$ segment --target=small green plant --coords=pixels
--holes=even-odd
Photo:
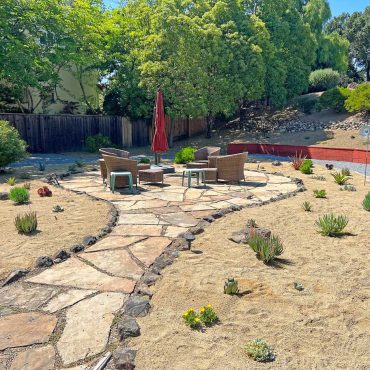
[[[23,187],[28,190],[32,189],[31,188],[31,183],[29,182],[27,182],[23,184]]]
[[[237,294],[239,290],[238,287],[238,281],[233,278],[229,278],[225,281],[224,286],[224,293],[227,294],[232,295]]]
[[[253,219],[249,219],[247,222],[247,228],[256,228],[258,226],[256,221]]]
[[[277,236],[271,235],[268,239],[262,236],[254,233],[246,241],[251,248],[256,254],[256,257],[261,260],[266,264],[272,262],[275,258],[283,253],[283,246],[280,240]]]
[[[11,177],[7,180],[7,184],[11,186],[14,186],[16,183],[16,181],[15,177]]]
[[[112,147],[112,143],[109,137],[103,136],[102,134],[98,134],[93,136],[89,136],[86,140],[86,150],[91,153],[96,153],[100,149],[106,147]]]
[[[312,179],[320,181],[326,181],[326,178],[325,177],[321,175],[316,175],[318,176],[311,176],[311,180]]]
[[[74,172],[77,171],[77,166],[74,162],[74,164],[72,164],[68,167],[68,171],[70,172]]]
[[[275,357],[275,355],[269,345],[262,339],[255,339],[248,342],[245,347],[246,352],[249,357],[258,362],[269,362],[274,361]]]
[[[370,192],[368,192],[368,193],[365,197],[362,204],[364,209],[367,211],[370,211]]]
[[[175,163],[180,164],[185,164],[194,161],[194,158],[195,148],[189,146],[184,148],[183,148],[175,154]]]
[[[212,306],[213,305],[208,304],[200,309],[200,319],[205,326],[210,326],[218,322],[219,320],[218,316],[217,315]]]
[[[348,219],[345,215],[336,216],[333,214],[327,214],[315,221],[315,223],[317,227],[318,225],[320,234],[324,236],[338,236],[342,234],[345,227],[346,227],[348,223]]]
[[[341,170],[341,171],[344,176],[350,177],[352,176],[351,172],[349,168],[345,168]]]
[[[85,162],[76,160],[75,163],[75,165],[79,168],[85,167],[86,165],[86,163]]]
[[[309,159],[305,159],[301,166],[300,165],[299,170],[304,174],[311,174],[313,173],[312,169],[313,165],[312,161]]]
[[[187,325],[193,329],[199,328],[201,325],[202,324],[200,319],[198,315],[194,310],[193,308],[189,308],[188,310],[184,312],[182,316],[185,321],[186,325]]]
[[[41,162],[39,162],[38,166],[39,164],[39,170],[40,172],[44,172],[46,168],[46,167],[45,163]]]
[[[16,203],[19,204],[25,203],[29,201],[29,191],[23,187],[15,187],[11,189],[9,193],[9,198]]]
[[[37,217],[36,212],[29,212],[31,213],[27,213],[22,216],[21,215],[17,215],[15,219],[15,226],[19,234],[29,234],[35,231],[36,231],[38,223],[37,222]]]
[[[288,158],[291,160],[292,165],[295,170],[299,170],[303,163],[306,158],[306,157],[302,155],[302,153],[299,154],[299,156],[296,152],[295,156],[291,157]]]
[[[349,177],[345,175],[341,172],[336,172],[332,174],[333,177],[335,182],[339,185],[344,185],[349,179]]]
[[[313,191],[315,199],[316,198],[326,198],[327,194],[326,190],[324,189],[317,189]]]
[[[151,162],[149,158],[141,158],[139,162],[139,163],[144,164],[150,164]]]
[[[311,212],[312,210],[312,204],[310,202],[306,201],[304,202],[303,202],[302,206],[303,210],[307,212]]]

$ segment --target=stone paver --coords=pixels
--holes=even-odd
[[[0,318],[0,351],[7,348],[20,347],[35,344],[44,343],[48,341],[50,336],[54,329],[57,322],[57,318],[51,315],[43,314],[36,312],[28,312],[26,313],[20,313],[3,317]]]
[[[0,306],[10,306],[14,307],[27,309],[32,310],[36,310],[59,292],[59,289],[54,287],[38,286],[28,286],[24,284],[20,284],[14,285],[15,284],[5,287],[0,290]]]
[[[129,236],[125,237],[121,236],[110,236],[99,241],[95,244],[93,246],[89,247],[86,249],[86,253],[89,253],[104,250],[108,250],[122,248],[126,247],[129,245],[137,242],[144,239],[144,237],[134,236]]]
[[[130,280],[122,278],[109,276],[97,270],[76,258],[70,258],[70,259],[43,272],[31,278],[27,279],[27,281],[35,283],[73,287],[84,289],[91,289],[100,291],[132,293],[135,283]]]
[[[137,280],[141,277],[142,273],[144,272],[142,268],[137,265],[132,259],[129,253],[125,250],[107,250],[98,252],[81,254],[80,257],[88,261],[98,267],[98,268],[115,276],[130,278]]]
[[[129,248],[133,255],[137,258],[148,267],[150,266],[159,255],[161,255],[165,248],[171,243],[171,239],[164,237],[153,237],[141,242],[140,242],[130,247]]]
[[[56,312],[72,305],[82,300],[88,296],[97,292],[93,290],[70,289],[66,291],[59,294],[50,301],[48,303],[45,307],[42,308],[44,311],[52,313]]]
[[[181,234],[186,232],[188,228],[184,227],[174,226],[168,226],[166,229],[164,236],[171,238],[176,238]]]
[[[32,348],[27,351],[21,352],[17,354],[13,361],[11,365],[10,370],[53,370],[55,362],[55,349],[50,345],[46,345],[48,346],[37,348]]]
[[[102,293],[87,300],[85,300],[78,303],[68,310],[66,317],[66,324],[61,337],[57,344],[57,348],[63,362],[66,365],[73,363],[81,359],[101,353],[107,345],[111,324],[114,317],[114,313],[119,310],[122,306],[127,296],[117,293]]]
[[[158,225],[159,221],[158,217],[154,214],[148,213],[142,213],[138,214],[124,214],[120,216],[118,223],[120,225],[124,224],[125,225]]]
[[[122,225],[120,226],[116,226],[112,232],[111,235],[117,235],[138,236],[146,236],[150,237],[155,236],[160,236],[162,232],[162,226],[160,225]],[[136,215],[131,216],[136,218]]]
[[[174,213],[166,215],[161,215],[161,219],[173,225],[183,227],[190,227],[195,226],[198,222],[198,220],[193,217],[190,213],[182,212],[178,212],[180,213]]]

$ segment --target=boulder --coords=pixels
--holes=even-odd
[[[61,259],[59,260],[63,261],[67,259],[70,258],[71,254],[64,250],[62,250],[58,251],[54,256],[54,259]]]
[[[149,298],[144,296],[132,295],[127,302],[125,306],[124,313],[129,316],[136,317],[143,317],[147,315],[151,306],[150,305]]]
[[[73,253],[77,253],[83,251],[84,251],[85,247],[81,244],[75,244],[77,245],[73,245],[70,249],[71,252]]]
[[[40,256],[42,257],[38,257],[36,261],[36,267],[41,268],[45,267],[49,267],[53,265],[53,261],[51,257],[47,256]]]
[[[117,370],[131,370],[135,369],[135,364],[136,352],[138,351],[125,347],[118,347],[113,353],[114,364],[115,364]]]
[[[118,324],[118,330],[120,337],[121,341],[129,337],[136,337],[140,335],[140,328],[137,322],[134,318],[130,317],[124,317]]]

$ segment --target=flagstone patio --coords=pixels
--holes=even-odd
[[[33,369],[42,370],[80,365],[79,369],[86,369],[93,359],[106,351],[110,343],[111,328],[115,315],[123,306],[141,276],[177,237],[198,224],[201,219],[218,211],[235,205],[245,207],[297,192],[297,184],[291,179],[283,176],[245,170],[246,182],[241,184],[218,183],[189,188],[181,186],[181,173],[165,176],[164,185],[141,185],[133,195],[126,191],[113,194],[103,186],[98,172],[88,172],[60,182],[63,187],[75,191],[84,191],[90,195],[111,202],[120,212],[118,224],[108,236],[89,247],[83,252],[63,262],[0,290],[0,362],[4,369]]]

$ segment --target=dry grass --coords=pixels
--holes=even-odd
[[[341,192],[326,169],[314,168],[315,174],[326,176],[327,182],[320,182],[291,169],[290,164],[285,164],[277,170],[303,178],[308,191],[301,193],[295,197],[258,208],[248,209],[227,216],[210,225],[203,234],[197,237],[193,247],[203,253],[182,252],[173,265],[163,270],[163,278],[154,286],[153,309],[149,316],[139,319],[142,335],[129,341],[129,346],[138,349],[137,370],[152,369],[210,369],[214,370],[243,369],[367,369],[370,362],[368,350],[370,343],[370,289],[369,285],[370,269],[370,214],[361,208],[361,202],[368,189],[364,188],[361,177],[355,174],[350,182],[358,188],[357,192]],[[267,266],[257,260],[250,248],[227,240],[232,232],[240,229],[252,217],[260,226],[269,228],[283,241],[285,263],[275,267]],[[193,331],[184,325],[181,315],[188,307],[198,308],[207,303],[212,304],[221,320],[220,324],[203,332]],[[346,229],[353,234],[340,238],[322,237],[317,231],[315,220],[321,215],[332,212],[347,215],[350,221]],[[277,357],[274,363],[260,364],[248,358],[243,348],[246,342],[255,338],[263,338],[273,347]],[[228,276],[237,278],[244,295],[239,297],[223,294],[223,283]],[[318,187],[327,189],[328,199],[315,199],[311,193]],[[310,201],[313,206],[313,212],[304,212],[301,206],[304,201]],[[295,281],[302,283],[304,290],[300,292],[292,288]],[[266,165],[266,169],[277,171],[272,167]],[[253,164],[247,166],[251,169],[257,168]]]

